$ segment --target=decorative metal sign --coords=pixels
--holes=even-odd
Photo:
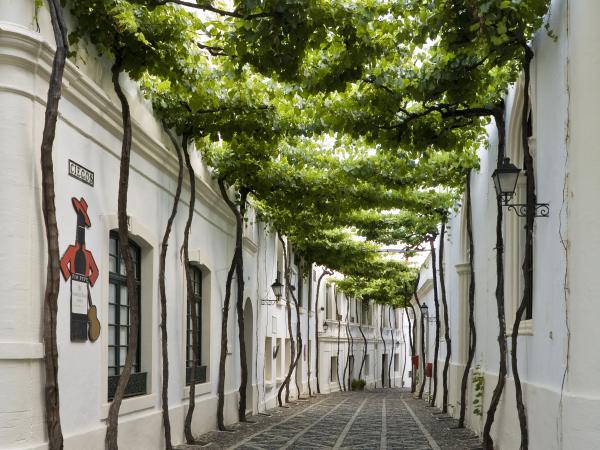
[[[68,162],[68,172],[70,176],[79,180],[86,184],[87,184],[93,187],[94,185],[94,172],[69,159]]]
[[[71,327],[70,331],[71,341],[84,341],[89,340],[94,343],[100,335],[100,323],[97,317],[97,308],[92,304],[90,286],[93,287],[99,275],[99,271],[91,252],[86,249],[85,238],[85,231],[91,224],[87,211],[88,205],[84,199],[72,198],[72,203],[77,215],[76,239],[75,244],[68,247],[61,259],[60,263],[61,271],[65,281],[71,280]]]

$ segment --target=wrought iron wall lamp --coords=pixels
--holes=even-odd
[[[502,164],[493,172],[492,177],[494,184],[496,195],[502,199],[502,205],[513,211],[520,217],[526,217],[529,204],[519,204],[509,203],[515,192],[519,175],[522,170],[512,164],[509,158],[504,158]],[[549,217],[549,203],[537,203],[532,205],[535,209],[535,217]]]
[[[270,286],[275,296],[275,299],[261,299],[261,304],[266,305],[270,305],[275,303],[281,300],[282,294],[283,284],[278,280],[280,279],[276,279],[274,283]]]

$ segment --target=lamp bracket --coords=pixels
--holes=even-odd
[[[503,202],[503,206],[507,206],[508,210],[512,210],[520,217],[526,217],[527,213],[528,205],[526,204],[509,204],[508,201]],[[535,211],[535,217],[549,217],[549,203],[537,203],[534,205]]]

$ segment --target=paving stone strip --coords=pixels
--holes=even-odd
[[[354,422],[367,401],[369,399],[365,398],[350,420],[346,425],[342,431],[335,444],[334,445],[333,449],[335,450],[339,449],[349,431],[351,427]]]
[[[386,450],[387,448],[387,421],[386,398],[384,398],[382,404],[382,417],[381,432],[380,449],[382,450]]]
[[[403,398],[418,417],[433,438],[443,450],[469,450],[475,448],[481,447],[481,443],[478,437],[472,432],[465,428],[457,429],[458,420],[452,418],[446,414],[431,414],[440,410],[427,406],[426,402],[415,399],[409,395],[404,395]],[[444,416],[445,420],[439,420],[437,419]]]
[[[409,413],[415,421],[419,427],[419,428],[428,441],[430,445],[433,450],[441,450],[441,449],[433,438],[412,410],[408,405],[404,399],[402,399],[402,402],[407,409]]]
[[[349,399],[345,399],[330,410],[323,416],[320,417],[302,430],[302,431],[295,435],[294,438],[289,441],[282,449],[286,449],[293,445],[294,443],[304,435],[311,429],[329,415],[334,413],[341,405],[345,403]]]

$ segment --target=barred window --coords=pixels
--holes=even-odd
[[[130,312],[130,306],[128,297],[126,272],[118,233],[113,231],[110,235],[109,244],[109,306],[108,329],[108,372],[109,380],[108,395],[109,401],[113,397],[119,377],[123,370],[127,353],[129,348]],[[126,396],[140,395],[146,393],[146,374],[134,375],[140,373],[140,356],[141,326],[138,330],[138,347],[132,369],[132,376],[129,381],[126,391]],[[135,280],[136,280],[138,309],[141,323],[141,301],[140,248],[130,240],[129,245],[133,260]]]
[[[193,303],[188,302],[187,307],[187,311],[186,322],[187,326],[186,343],[186,385],[191,384],[193,365],[193,332],[192,307],[196,307],[196,320],[197,344],[196,348],[197,356],[197,363],[196,382],[204,382],[206,377],[205,370],[201,365],[202,360],[201,356],[202,340],[202,273],[200,269],[192,266],[190,270],[193,292]]]

